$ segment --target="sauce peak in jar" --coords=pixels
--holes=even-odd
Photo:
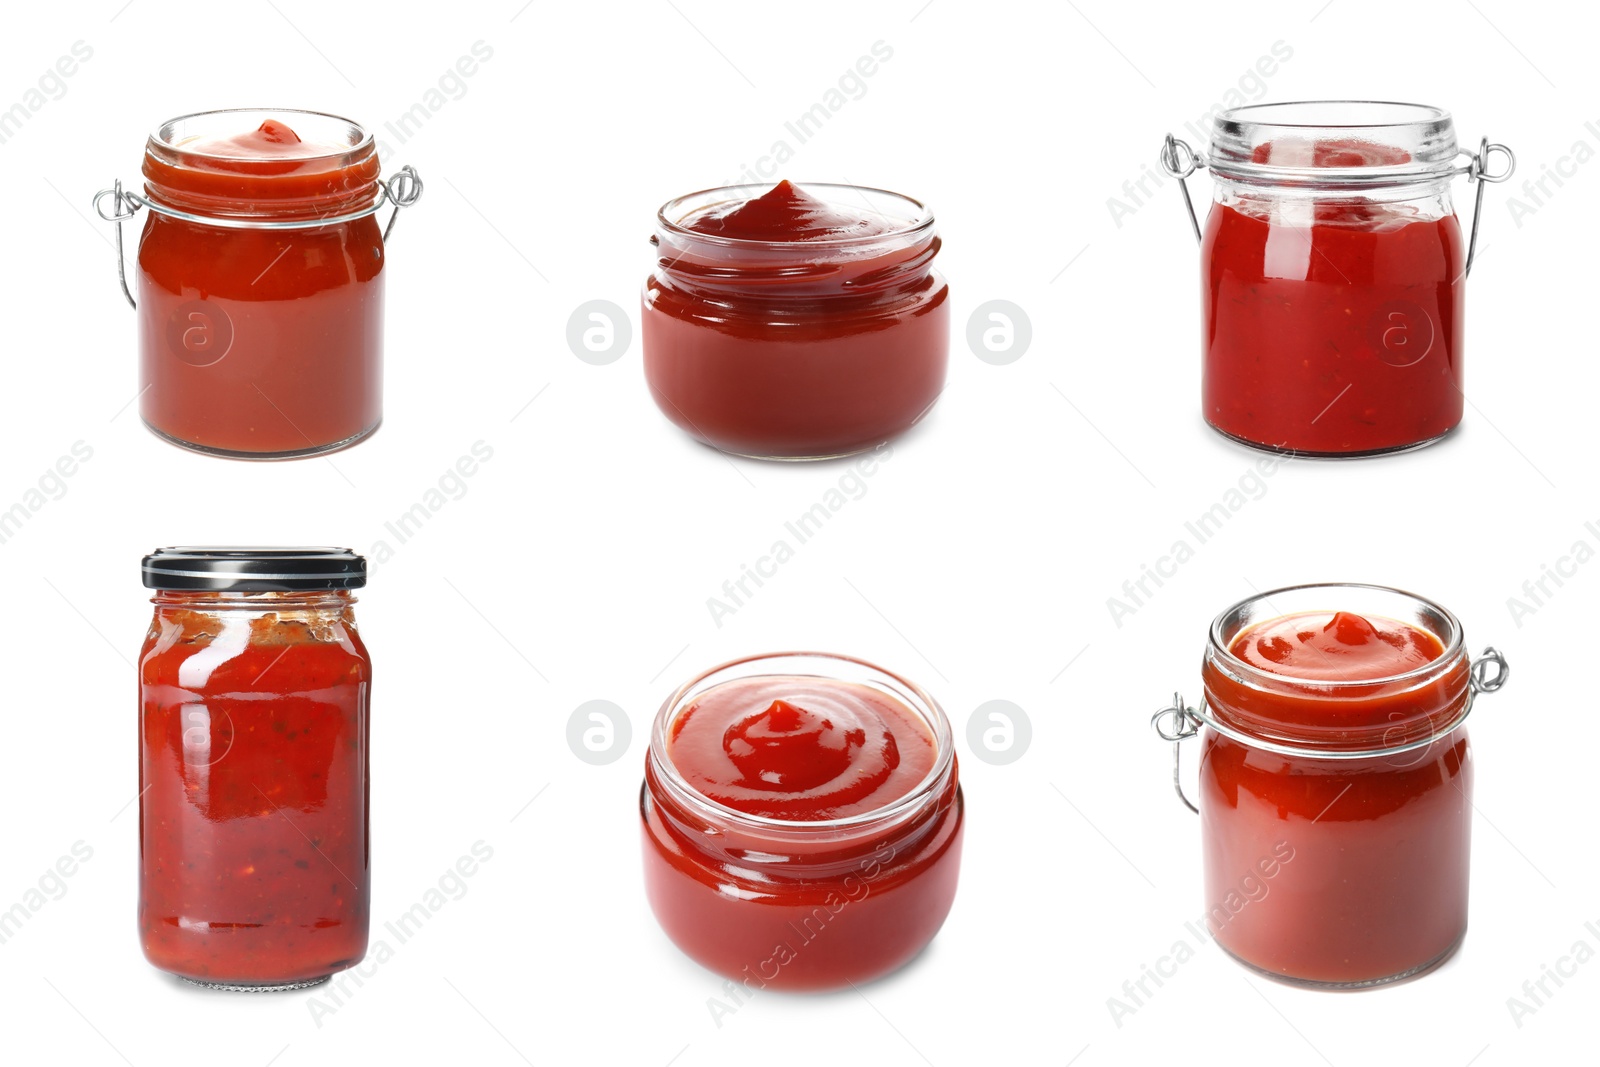
[[[927,777],[935,762],[935,740],[918,715],[894,697],[867,686],[816,677],[761,676],[722,683],[699,695],[672,725],[668,757],[692,789],[718,804],[758,817],[808,822],[849,817],[880,809],[909,794]]]
[[[709,206],[688,216],[678,223],[682,228],[702,234],[740,240],[768,242],[795,242],[826,241],[878,236],[896,232],[905,228],[906,224],[874,211],[851,208],[827,202],[811,195],[785,179],[761,196]]]
[[[1396,620],[1341,611],[1292,614],[1260,623],[1244,630],[1232,641],[1229,651],[1237,658],[1256,669],[1299,679],[1321,681],[1378,681],[1423,667],[1443,654],[1443,646],[1435,634]]]

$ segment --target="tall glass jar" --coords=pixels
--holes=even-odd
[[[1362,101],[1318,101],[1246,106],[1218,113],[1205,158],[1169,137],[1162,161],[1180,179],[1203,164],[1216,180],[1214,201],[1201,236],[1203,411],[1208,424],[1229,438],[1262,449],[1308,456],[1355,457],[1407,450],[1440,440],[1459,424],[1463,415],[1464,289],[1472,260],[1451,202],[1451,181],[1460,173],[1481,184],[1511,176],[1510,150],[1483,142],[1477,155],[1459,150],[1450,114],[1424,105]],[[1504,173],[1488,173],[1490,152],[1503,152],[1509,161]]]
[[[347,119],[308,111],[230,110],[184,116],[164,123],[149,137],[144,158],[144,195],[104,190],[95,202],[104,217],[120,222],[147,208],[135,273],[141,373],[140,409],[144,422],[158,436],[191,450],[235,458],[274,459],[319,454],[350,446],[376,431],[381,419],[385,237],[374,215],[387,198],[398,206],[414,202],[421,185],[408,167],[400,181],[384,184],[372,135]]]
[[[360,962],[366,952],[370,907],[369,803],[369,711],[371,665],[354,620],[352,590],[365,585],[366,560],[346,549],[164,548],[143,559],[143,583],[154,590],[155,613],[140,656],[140,934],[146,958],[156,967],[207,987],[256,991],[306,987]]]
[[[1219,945],[1246,966],[1273,978],[1317,987],[1356,988],[1379,985],[1422,973],[1452,955],[1466,933],[1474,766],[1466,723],[1476,695],[1500,689],[1509,674],[1504,658],[1492,648],[1471,663],[1459,621],[1440,605],[1408,593],[1375,585],[1306,585],[1253,596],[1223,612],[1211,626],[1202,672],[1205,700],[1199,709],[1187,708],[1179,697],[1153,721],[1162,737],[1178,744],[1198,733],[1200,741],[1198,811],[1200,815],[1208,928]]]
[[[790,460],[830,458],[866,451],[908,430],[930,410],[942,391],[948,361],[949,287],[932,265],[940,246],[931,210],[910,198],[880,190],[824,184],[784,184],[774,189],[751,185],[712,189],[675,199],[659,209],[654,243],[657,266],[644,285],[642,331],[646,379],[652,396],[665,416],[695,438],[723,451],[756,458]],[[804,205],[786,216],[768,213],[768,227],[707,233],[698,221],[787,192]],[[819,234],[814,224],[819,216],[840,220],[836,230]]]
[[[842,987],[886,974],[911,960],[934,937],[954,903],[965,813],[948,721],[934,699],[913,683],[859,660],[820,653],[786,653],[733,661],[689,681],[668,698],[655,722],[640,796],[646,894],[660,925],[680,949],[706,967],[753,989],[811,990]],[[898,739],[897,759],[874,764],[873,737],[888,718]],[[709,784],[736,762],[749,773],[742,783]],[[893,773],[910,767],[920,772],[893,787]],[[707,726],[686,726],[695,715],[717,716]]]

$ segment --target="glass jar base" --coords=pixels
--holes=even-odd
[[[272,452],[259,452],[218,448],[199,444],[182,439],[157,428],[147,420],[141,419],[146,429],[161,440],[185,450],[212,457],[229,459],[263,461],[303,459],[326,455],[352,447],[364,441],[381,429],[382,419],[354,435],[333,443],[300,449]]]
[[[262,984],[248,983],[214,982],[190,978],[178,974],[179,980],[187,984],[214,991],[249,993],[270,993],[295,991],[316,987],[331,981],[331,975],[282,983],[266,983]]]
[[[1226,431],[1207,420],[1206,425],[1217,434],[1227,440],[1254,450],[1293,459],[1335,460],[1372,458],[1395,455],[1418,450],[1440,443],[1450,437],[1459,428],[1459,423],[1440,434],[1422,441],[1382,448],[1355,451],[1335,452],[1326,452],[1295,449],[1254,441]]]
[[[1332,991],[1357,991],[1387,986],[1422,977],[1448,961],[1459,949],[1465,938],[1465,931],[1438,956],[1419,965],[1391,975],[1359,981],[1328,981],[1304,978],[1269,970],[1239,956],[1218,942],[1218,946],[1233,960],[1252,972],[1283,984],[1302,988]]]
[[[707,442],[701,442],[725,454],[740,458],[765,462],[795,463],[821,462],[852,457],[871,451],[879,445],[873,444],[848,450],[814,455],[765,455],[716,446]]]

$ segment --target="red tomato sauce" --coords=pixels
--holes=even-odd
[[[144,160],[147,196],[155,203],[209,220],[305,223],[294,229],[239,228],[148,212],[137,262],[143,419],[158,434],[180,444],[218,454],[263,457],[316,453],[350,443],[375,429],[380,421],[384,243],[375,216],[324,225],[317,220],[354,213],[373,204],[380,165],[374,148],[303,141],[288,125],[269,119],[253,131],[168,145],[153,140]]]
[[[273,985],[316,980],[360,962],[367,945],[370,905],[367,705],[371,674],[366,651],[352,626],[316,626],[271,614],[236,619],[177,608],[160,608],[141,655],[141,871],[139,924],[145,955],[158,968],[206,984]]]
[[[673,722],[667,749],[674,769],[696,796],[710,802],[710,810],[679,803],[650,762],[642,797],[647,892],[655,914],[672,940],[698,962],[751,988],[825,989],[868,980],[906,964],[934,937],[951,907],[956,889],[964,808],[953,767],[910,807],[875,824],[870,818],[912,798],[936,767],[935,740],[921,717],[894,697],[871,687],[816,677],[760,676],[721,683],[700,694]],[[833,828],[827,820],[869,820],[856,827]],[[737,813],[783,822],[779,826],[739,819]]]
[[[1231,669],[1208,661],[1205,676],[1207,701],[1218,720],[1249,735],[1304,746],[1359,752],[1424,742],[1411,751],[1346,759],[1277,755],[1208,729],[1203,734],[1200,804],[1203,825],[1207,920],[1218,943],[1235,957],[1270,975],[1314,984],[1357,987],[1418,973],[1449,955],[1464,935],[1467,919],[1472,769],[1466,727],[1448,728],[1462,716],[1467,693],[1466,661],[1443,662],[1440,638],[1405,622],[1342,612],[1294,614],[1248,627],[1228,648],[1237,663],[1279,679],[1265,688],[1228,677]]]
[[[660,258],[643,291],[644,365],[650,392],[664,414],[693,437],[728,452],[763,458],[821,458],[865,451],[909,429],[931,408],[943,389],[948,358],[948,286],[930,264],[941,246],[930,225],[890,217],[865,206],[828,202],[787,181],[759,196],[710,205],[664,225],[657,238]]]
[[[1454,428],[1462,418],[1463,240],[1454,214],[1434,218],[1407,202],[1262,198],[1215,205],[1208,218],[1202,249],[1204,320],[1203,404],[1206,421],[1228,436],[1269,449],[1319,455],[1354,455],[1399,450],[1434,440]],[[1328,147],[1321,165],[1353,165]]]

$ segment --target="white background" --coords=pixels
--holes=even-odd
[[[1587,963],[1519,1028],[1506,1002],[1582,940],[1600,950],[1600,872],[1592,843],[1593,564],[1520,621],[1506,603],[1600,521],[1592,483],[1594,243],[1600,164],[1583,164],[1518,226],[1508,199],[1581,142],[1600,149],[1591,14],[1508,3],[1064,4],[923,0],[772,5],[724,0],[414,4],[107,2],[10,6],[0,38],[0,108],[11,106],[78,40],[94,54],[0,151],[5,319],[0,507],[10,507],[78,440],[94,455],[0,552],[7,689],[0,908],[10,907],[80,840],[94,855],[0,952],[0,1054],[7,1062],[296,1064],[382,1062],[695,1064],[1510,1063],[1591,1058],[1600,962]],[[1473,718],[1479,772],[1471,930],[1459,956],[1425,980],[1355,996],[1306,993],[1252,977],[1183,927],[1202,913],[1197,825],[1168,789],[1169,752],[1146,722],[1176,687],[1194,696],[1208,621],[1251,590],[1322,579],[1392,583],[1438,599],[1512,660],[1514,680]],[[1467,311],[1468,417],[1444,446],[1385,461],[1287,464],[1147,605],[1115,626],[1105,602],[1251,470],[1257,457],[1210,434],[1199,420],[1197,256],[1171,182],[1117,226],[1106,203],[1153,164],[1159,139],[1240,88],[1252,99],[1361,96],[1447,106],[1467,144],[1486,133],[1518,150],[1517,180],[1491,189]],[[143,962],[136,937],[135,657],[149,616],[136,565],[157,544],[342,543],[367,552],[391,543],[357,609],[374,658],[374,927],[412,907],[480,839],[494,858],[342,1006],[314,1017],[312,995],[228,996],[185,989]],[[722,983],[681,956],[657,929],[640,891],[636,803],[645,735],[658,704],[685,677],[733,656],[800,646],[846,651],[908,674],[938,695],[956,723],[970,813],[961,890],[945,930],[911,968],[856,994],[757,997],[717,1025],[706,1007]],[[134,319],[116,289],[109,227],[88,212],[95,189],[136,178],[145,134],[166,117],[237,105],[320,108],[363,121],[426,178],[427,194],[399,223],[388,269],[387,422],[375,439],[331,459],[258,466],[207,459],[159,443],[137,421]],[[636,312],[654,209],[674,195],[739,178],[880,39],[894,55],[783,170],[791,178],[878,185],[924,199],[939,216],[954,307],[951,377],[942,402],[820,534],[720,628],[706,600],[851,471],[847,464],[780,466],[728,460],[687,440],[652,408],[641,374]],[[988,299],[1015,301],[1032,318],[1032,348],[1008,367],[981,363],[965,345],[967,317]],[[1015,701],[1032,718],[1033,746],[1010,766],[982,763],[964,740],[971,712],[991,698]],[[593,298],[628,308],[634,344],[610,366],[581,363],[564,341],[568,315]],[[626,708],[633,740],[616,763],[590,767],[565,742],[569,714],[592,698]],[[384,532],[480,440],[494,457],[405,545]],[[480,40],[494,53],[404,146],[384,131]],[[1198,954],[1119,1027],[1106,1000],[1186,937]],[[1280,40],[1293,56],[1263,81],[1247,76]]]

